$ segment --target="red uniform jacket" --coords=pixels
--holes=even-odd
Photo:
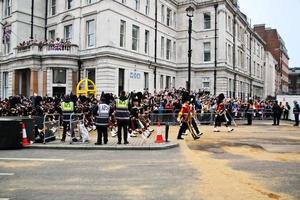
[[[190,108],[189,104],[188,103],[184,103],[182,106],[182,107],[179,113],[178,118],[182,119],[182,121],[187,121],[189,120]]]

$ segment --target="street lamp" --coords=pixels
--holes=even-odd
[[[191,43],[192,24],[192,19],[194,12],[194,8],[191,6],[189,6],[186,10],[187,15],[189,18],[189,25],[188,30],[189,38],[189,42],[188,46],[189,44],[188,55],[188,80],[187,89],[189,93],[191,90],[191,58],[192,54]]]

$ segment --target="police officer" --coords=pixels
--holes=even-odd
[[[271,125],[279,125],[280,119],[282,112],[282,108],[278,105],[278,101],[275,101],[275,102],[272,108],[273,114],[273,124]]]
[[[63,133],[61,141],[64,142],[65,142],[66,137],[67,129],[70,128],[71,119],[71,115],[74,111],[74,104],[71,100],[69,95],[66,95],[65,99],[61,103],[61,107],[63,118]],[[75,135],[75,134],[73,130],[74,129],[70,130],[72,132],[71,135],[73,139],[71,140],[75,141],[77,139],[73,138]]]
[[[125,91],[122,91],[120,95],[119,99],[116,100],[115,111],[115,116],[117,121],[118,131],[118,144],[121,144],[122,139],[122,135],[121,132],[123,128],[124,145],[129,143],[127,140],[127,133],[129,121],[130,112],[129,111],[129,101],[126,95]]]
[[[296,102],[298,101],[294,101],[294,105],[293,112],[295,118],[295,122],[294,126],[299,126],[299,119],[300,107],[298,103]]]
[[[248,121],[247,125],[252,125],[252,119],[254,111],[253,106],[253,101],[250,99],[248,102],[247,107],[245,111],[246,111],[247,123]]]
[[[102,137],[103,135],[104,144],[107,144],[108,140],[108,133],[107,131],[109,123],[109,118],[110,118],[112,114],[112,110],[110,106],[109,105],[109,94],[105,94],[100,97],[99,96],[97,98],[98,102],[93,111],[94,116],[96,116],[96,119],[95,124],[97,128],[98,137],[97,138],[97,143],[96,141],[95,145],[102,145]],[[99,99],[99,97],[100,98],[100,102]]]

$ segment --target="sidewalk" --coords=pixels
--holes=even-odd
[[[161,144],[155,143],[156,137],[156,131],[153,132],[150,137],[144,140],[140,134],[136,137],[129,137],[128,140],[129,144],[124,145],[122,140],[122,144],[117,144],[117,136],[112,138],[109,132],[108,142],[107,144],[95,145],[97,139],[97,135],[96,131],[90,131],[90,139],[89,143],[74,142],[70,145],[70,137],[67,136],[66,140],[63,144],[58,136],[55,141],[51,141],[45,144],[41,143],[35,143],[29,146],[29,148],[40,149],[74,149],[97,150],[160,150],[173,148],[179,146],[178,142],[176,140],[168,139],[168,142],[160,143]],[[163,132],[163,137],[165,141],[164,130]]]

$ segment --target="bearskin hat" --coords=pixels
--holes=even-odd
[[[221,103],[225,98],[224,94],[222,93],[220,93],[217,98],[218,103]]]
[[[182,97],[182,101],[183,103],[187,101],[190,101],[190,96],[188,92],[183,92]]]

